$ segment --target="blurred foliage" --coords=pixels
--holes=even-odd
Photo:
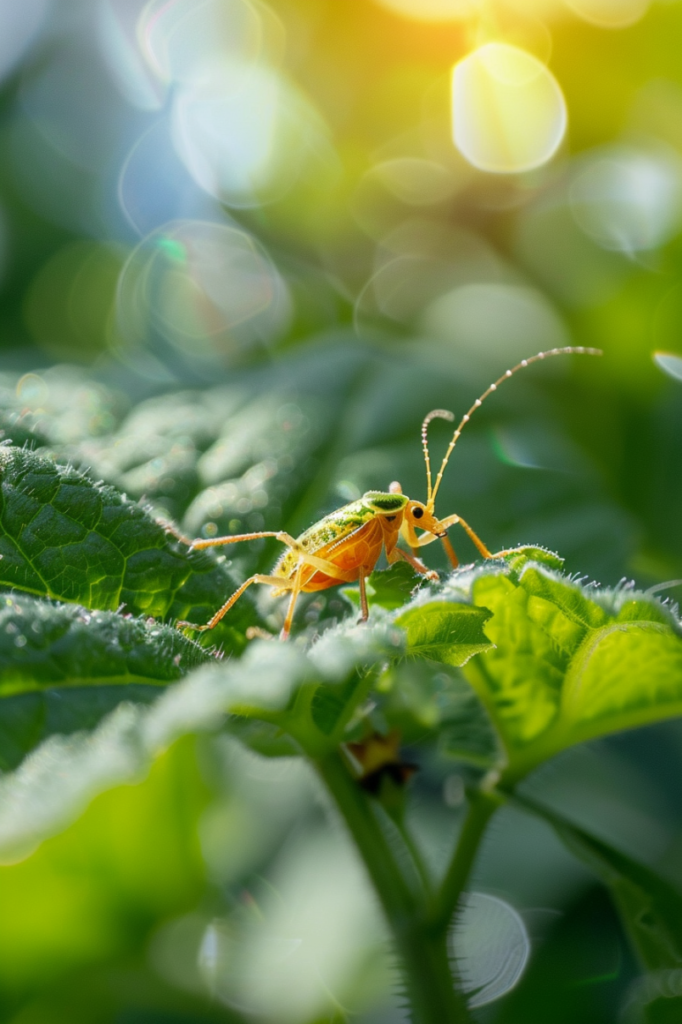
[[[682,5],[676,0],[179,0],[9,0],[0,6],[0,654],[0,1019],[11,1024],[184,1024],[255,1019],[286,1024],[403,1024],[404,982],[386,952],[387,926],[312,769],[344,743],[382,736],[387,760],[360,793],[412,895],[447,874],[448,855],[481,786],[502,803],[480,849],[471,886],[489,893],[461,909],[457,966],[480,1024],[666,1024],[680,1019],[682,948],[679,932],[682,647],[677,606],[682,570],[682,288]],[[599,346],[605,358],[554,360],[506,383],[467,427],[439,490],[438,514],[462,513],[493,551],[532,544],[427,586],[402,564],[369,579],[370,627],[354,627],[360,595],[350,586],[301,597],[288,647],[246,638],[279,631],[284,602],[249,590],[216,630],[194,641],[172,626],[179,617],[203,623],[247,574],[271,569],[279,545],[261,540],[214,552],[190,552],[184,538],[283,528],[295,535],[338,506],[398,479],[411,498],[426,498],[418,427],[429,408],[465,409],[505,367],[537,350],[568,344]],[[438,420],[430,429],[434,463],[450,435]],[[465,564],[476,552],[455,527],[450,535]],[[436,544],[425,553],[430,567],[450,569]]]

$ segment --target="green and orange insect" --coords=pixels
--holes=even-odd
[[[182,621],[177,626],[202,631],[214,628],[249,586],[256,583],[273,587],[275,595],[291,594],[280,640],[288,639],[298,596],[303,592],[320,591],[344,583],[358,582],[363,622],[369,617],[365,581],[374,569],[383,549],[389,564],[404,560],[428,580],[438,580],[438,574],[427,567],[417,556],[418,550],[436,540],[440,540],[453,567],[458,567],[458,560],[446,531],[457,523],[463,528],[483,558],[488,559],[494,557],[472,528],[457,513],[438,520],[434,513],[435,501],[446,466],[463,429],[477,408],[505,380],[532,363],[561,354],[601,354],[599,350],[585,347],[562,347],[539,353],[510,368],[480,396],[463,416],[455,430],[434,483],[432,479],[427,433],[430,422],[436,417],[454,422],[454,415],[446,410],[437,409],[430,412],[423,421],[421,435],[427,475],[427,503],[409,499],[396,481],[391,484],[388,492],[368,491],[359,499],[346,505],[317,522],[296,539],[282,531],[264,531],[191,541],[191,549],[203,549],[273,536],[288,547],[269,574],[253,574],[239,587],[204,626]],[[397,546],[401,537],[410,551]]]

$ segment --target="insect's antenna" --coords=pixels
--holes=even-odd
[[[432,490],[432,481],[430,459],[428,445],[428,427],[431,421],[436,418],[440,418],[452,422],[455,418],[454,414],[448,410],[436,409],[428,413],[423,421],[421,429],[421,438],[426,467],[427,481],[427,502],[430,502]]]
[[[566,354],[576,354],[603,355],[600,349],[578,346],[568,346],[545,351],[523,360],[500,376],[474,403],[463,416],[456,429],[438,473],[435,484],[432,491],[430,485],[430,469],[427,456],[427,475],[429,482],[429,496],[427,502],[428,511],[433,512],[436,496],[448,461],[463,429],[475,411],[491,393],[495,392],[501,383],[512,376],[518,371],[537,361],[541,361],[550,357]],[[424,440],[426,426],[430,418],[441,412],[437,411],[429,414],[424,422],[423,435]]]

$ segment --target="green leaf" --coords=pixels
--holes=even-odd
[[[430,601],[416,606],[398,616],[395,620],[396,625],[406,630],[407,638],[406,654],[410,657],[440,661],[453,666],[462,666],[476,654],[490,649],[493,645],[484,632],[484,626],[490,615],[488,610],[461,603],[442,601]]]
[[[69,734],[79,729],[92,728],[122,699],[150,702],[161,687],[180,678],[193,669],[212,660],[209,652],[169,626],[108,612],[92,612],[78,605],[60,605],[32,597],[0,595],[0,769],[14,768],[28,752],[53,733]]]
[[[205,622],[236,586],[226,567],[211,554],[190,551],[186,545],[173,538],[148,512],[111,487],[93,482],[87,475],[25,450],[6,448],[0,450],[0,585],[42,596],[79,603],[90,609],[113,610],[123,608],[130,613],[149,615],[159,619],[182,619]],[[242,603],[221,634],[232,646],[243,647],[245,624],[256,620],[248,602]]]
[[[672,969],[677,973],[682,965],[682,893],[654,871],[572,824],[534,800],[523,798],[519,804],[549,823],[570,851],[591,870],[608,888],[627,934],[642,965],[648,972],[660,972],[661,985],[657,983],[656,973],[651,974],[635,987],[633,1006],[648,1021],[671,1021],[679,1019],[682,1000],[679,993],[665,985],[665,972]],[[662,1017],[656,1014],[657,995],[661,997]]]
[[[446,586],[460,597],[468,595],[475,606],[491,611],[484,630],[495,648],[468,663],[464,670],[494,721],[505,748],[508,762],[505,778],[508,785],[563,748],[596,737],[682,713],[682,629],[672,611],[650,596],[625,590],[603,590],[578,585],[535,561],[527,561],[523,568],[506,569],[492,562],[469,572],[455,573]]]
[[[323,634],[308,652],[310,671],[316,681],[301,689],[292,713],[281,723],[311,756],[316,756],[337,746],[352,715],[367,695],[376,678],[378,669],[404,652],[402,634],[388,622],[379,621],[368,625],[345,622]]]
[[[503,762],[503,754],[495,729],[477,694],[458,671],[430,661],[402,659],[391,665],[381,676],[374,691],[379,694],[381,712],[392,729],[397,729],[405,743],[423,743],[427,737],[437,744],[440,752],[443,756],[484,768],[490,768]]]
[[[402,607],[410,598],[413,592],[424,580],[406,562],[399,562],[388,568],[374,572],[366,579],[366,587],[369,606],[378,606],[388,610],[394,610]],[[360,606],[359,587],[344,587],[341,591],[358,609]]]
[[[173,628],[156,622],[108,612],[92,612],[78,605],[61,605],[28,597],[0,595],[0,698],[53,686],[66,687],[138,683],[163,684],[176,680],[212,658],[206,650]]]
[[[76,733],[70,736],[53,735],[24,760],[17,770],[0,777],[0,862],[10,862],[24,856],[46,837],[54,834],[76,819],[96,795],[121,784],[138,781],[144,777],[154,759],[182,736],[222,729],[230,713],[246,719],[283,720],[301,682],[312,675],[308,659],[294,647],[255,640],[241,661],[206,665],[172,687],[168,687],[150,707],[123,702],[91,733]]]

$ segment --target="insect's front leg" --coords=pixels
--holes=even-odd
[[[453,515],[439,521],[439,525],[446,531],[450,526],[458,524],[461,525],[482,557],[486,559],[489,559],[494,557],[487,547],[470,526],[458,515]]]

